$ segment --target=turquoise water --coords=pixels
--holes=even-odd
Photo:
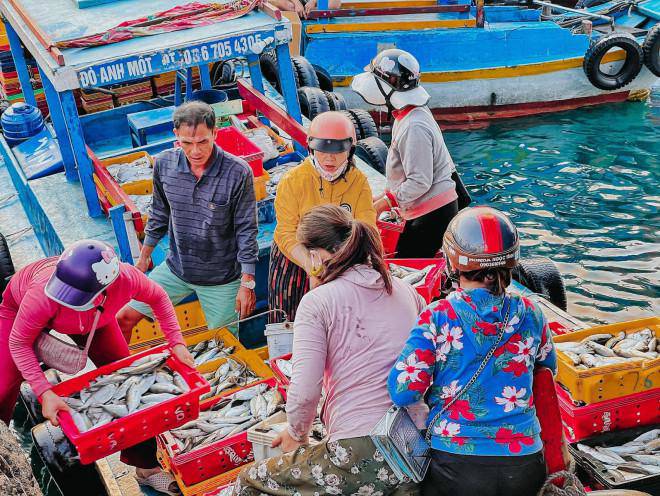
[[[489,204],[509,212],[521,231],[523,256],[547,255],[556,262],[566,281],[570,313],[588,322],[614,322],[660,314],[660,87],[656,87],[648,102],[615,104],[499,123],[478,131],[445,133],[445,140],[476,203]]]

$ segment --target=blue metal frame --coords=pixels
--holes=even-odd
[[[295,82],[288,44],[281,44],[276,47],[276,56],[279,69],[281,89],[287,111],[292,118],[302,124],[302,117],[297,92],[297,87]],[[305,155],[308,154],[304,146],[294,141],[294,146],[295,150]]]
[[[133,261],[130,244],[127,233],[124,218],[125,207],[124,204],[120,204],[109,209],[109,214],[119,251],[119,255],[122,262],[133,264]]]
[[[59,98],[57,92],[43,70],[39,68],[40,74],[50,113],[50,116],[54,126],[60,150],[64,163],[66,179],[70,181],[79,181],[78,172],[76,168],[75,156],[72,148]]]
[[[73,92],[68,90],[57,94],[62,109],[64,121],[68,130],[72,148],[78,170],[78,174],[81,184],[87,207],[88,213],[90,217],[101,217],[103,213],[99,202],[93,177],[93,165],[91,160],[88,155],[83,133]]]
[[[25,100],[29,105],[37,106],[36,100],[31,82],[31,75],[24,56],[22,43],[18,35],[10,23],[5,23],[7,35],[10,45],[11,52]]]
[[[198,66],[197,65],[200,75],[201,88],[206,90],[212,88],[212,83],[210,75],[210,71],[208,65],[209,64],[202,64]]]

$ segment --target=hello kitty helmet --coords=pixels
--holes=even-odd
[[[119,259],[111,246],[103,242],[95,240],[81,240],[68,247],[62,254],[57,263],[56,268],[45,288],[45,294],[51,299],[65,306],[78,311],[83,311],[93,308],[95,299],[118,277],[120,270]]]

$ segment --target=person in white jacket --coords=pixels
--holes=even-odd
[[[441,247],[444,233],[450,221],[459,212],[455,183],[451,176],[455,167],[440,130],[428,106],[429,95],[420,84],[420,69],[418,61],[409,53],[399,49],[388,49],[379,53],[364,72],[354,77],[352,87],[368,104],[379,106],[386,106],[394,118],[391,143],[387,158],[386,171],[387,186],[384,195],[375,198],[375,207],[378,214],[397,207],[407,222],[399,240],[396,251],[399,258],[433,258]]]

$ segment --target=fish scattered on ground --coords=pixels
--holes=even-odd
[[[177,440],[181,453],[185,453],[203,446],[208,445],[245,431],[250,427],[270,416],[284,406],[283,398],[277,389],[262,383],[255,386],[239,391],[221,400],[208,410],[202,411],[197,419],[187,423],[180,427],[170,431],[173,437]]]
[[[160,353],[136,359],[128,366],[113,373],[99,376],[85,388],[64,400],[71,408],[71,416],[79,431],[83,433],[109,423],[114,419],[124,417],[136,411],[153,406],[188,391],[189,387],[181,375],[164,365],[169,353]]]
[[[615,335],[609,334],[596,334],[588,336],[580,341],[571,341],[556,343],[556,347],[574,366],[580,370],[641,360],[651,360],[660,357],[660,348],[657,338],[651,329],[646,328],[639,331],[628,334],[622,331]]]
[[[584,444],[578,443],[577,448],[586,457],[592,460],[597,467],[602,467],[603,475],[617,483],[634,480],[643,477],[660,474],[660,429],[653,429],[624,444],[616,446],[597,446],[591,447]]]
[[[425,279],[428,274],[436,265],[432,264],[427,266],[422,269],[416,269],[391,263],[390,262],[389,267],[392,276],[397,278],[415,287],[419,286],[424,283]]]
[[[247,365],[234,358],[230,357],[214,371],[203,375],[203,376],[209,383],[211,387],[210,391],[202,396],[199,400],[205,400],[219,395],[223,392],[238,387],[247,385],[260,379]]]

